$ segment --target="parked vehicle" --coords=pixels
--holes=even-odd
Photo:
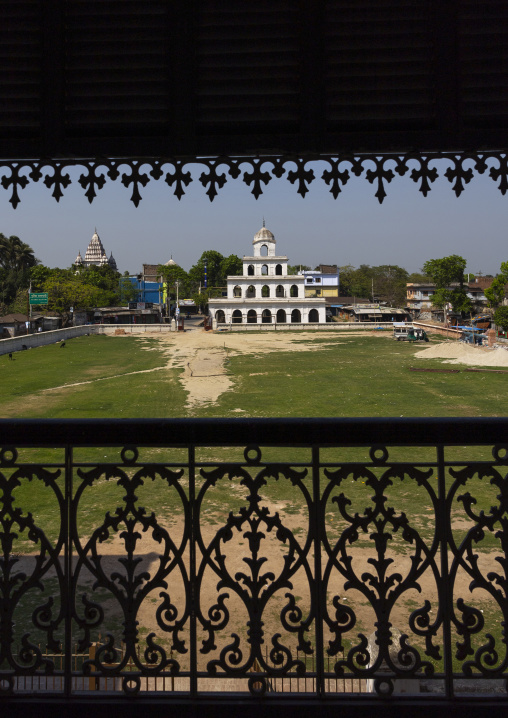
[[[394,322],[393,325],[394,329],[393,338],[399,341],[423,341],[428,342],[429,340],[425,331],[421,328],[403,323],[398,323]]]

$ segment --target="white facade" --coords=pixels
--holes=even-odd
[[[209,300],[209,310],[212,317],[219,324],[249,324],[326,323],[325,298],[305,298],[305,277],[301,275],[288,275],[287,267],[288,261],[287,256],[275,254],[276,242],[273,234],[264,226],[253,238],[253,256],[243,256],[243,276],[227,276],[227,298],[213,299]]]

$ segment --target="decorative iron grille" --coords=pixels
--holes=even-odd
[[[505,702],[508,665],[506,649],[508,538],[508,422],[504,419],[372,419],[340,420],[253,420],[1,421],[0,600],[1,621],[0,688],[3,698],[19,699],[37,691],[39,701],[59,695],[72,700],[91,690],[126,696],[149,694],[190,697],[243,693],[250,701],[298,690],[300,698],[334,701],[369,696],[373,701],[400,695],[453,700],[472,689]]]
[[[33,182],[42,180],[57,202],[72,182],[69,170],[75,168],[82,170],[78,180],[90,204],[107,182],[120,179],[124,186],[131,189],[131,200],[137,208],[142,199],[141,190],[152,181],[164,180],[178,200],[182,199],[189,184],[197,179],[197,172],[201,169],[199,180],[211,202],[229,180],[241,178],[257,200],[273,179],[286,177],[303,199],[310,190],[310,185],[317,179],[324,181],[333,197],[337,199],[353,176],[366,179],[375,189],[375,196],[381,204],[387,195],[387,185],[397,176],[409,176],[426,198],[439,175],[438,166],[458,198],[477,173],[482,176],[486,171],[504,196],[508,189],[508,164],[506,151],[464,152],[347,154],[335,155],[275,155],[199,157],[186,159],[170,157],[71,159],[0,160],[0,185],[10,193],[9,201],[15,209],[21,201],[20,192]]]

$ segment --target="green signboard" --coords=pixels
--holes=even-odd
[[[48,293],[31,293],[29,296],[29,301],[30,305],[48,305]]]

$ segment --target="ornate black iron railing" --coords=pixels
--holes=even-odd
[[[0,692],[10,704],[38,692],[38,699],[75,701],[96,690],[105,691],[104,700],[150,695],[170,700],[202,700],[242,694],[247,701],[270,700],[298,691],[300,700],[327,702],[369,700],[381,702],[417,696],[418,701],[456,701],[469,692],[504,703],[508,673],[505,627],[508,616],[508,419],[263,419],[255,420],[0,421],[0,489],[2,497],[0,517]]]

